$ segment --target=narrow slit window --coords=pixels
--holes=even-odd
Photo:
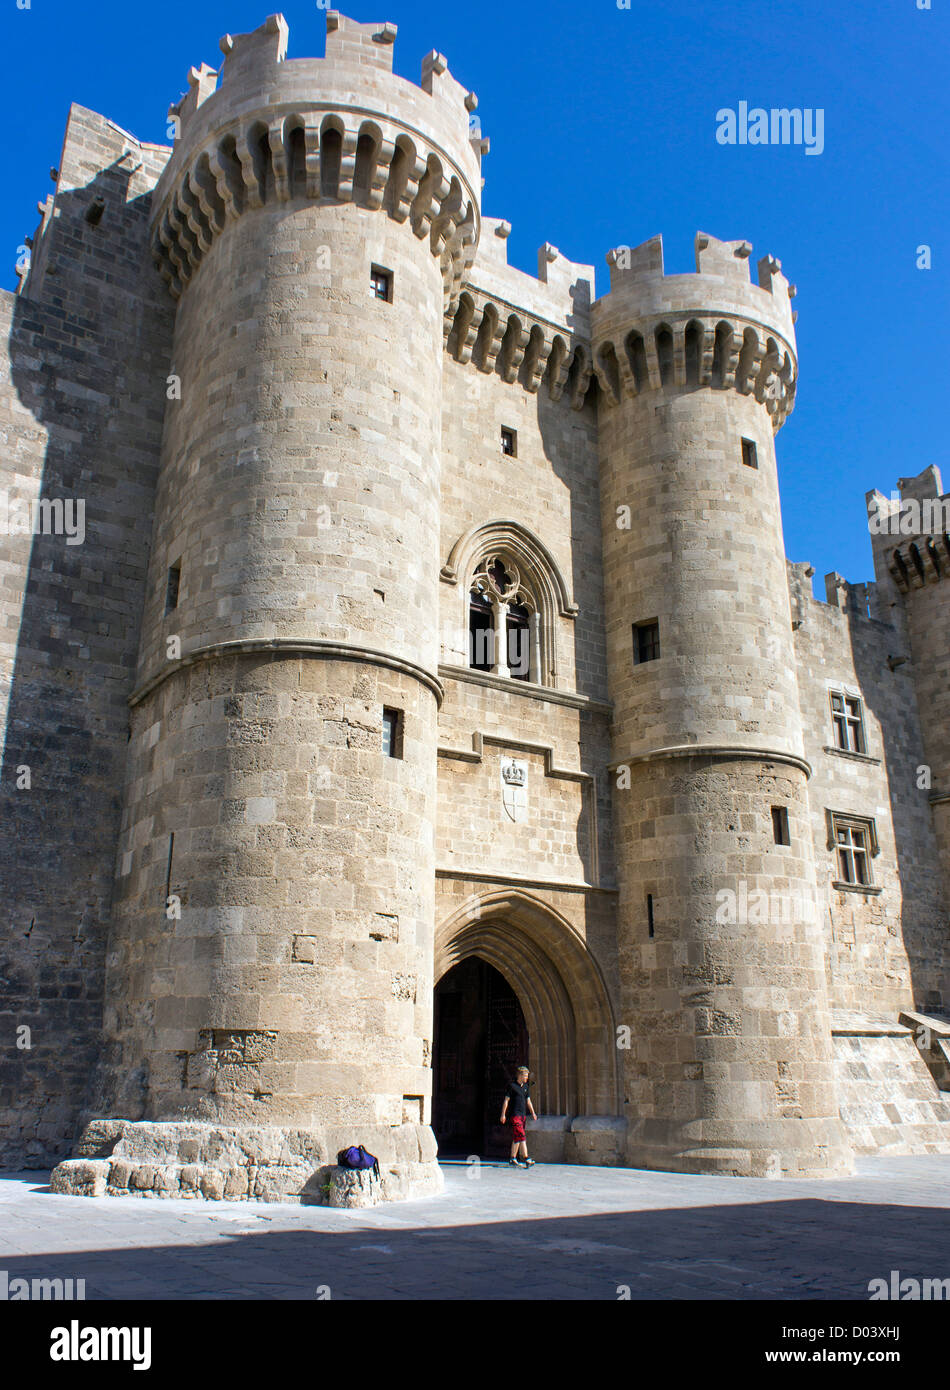
[[[168,569],[165,598],[165,614],[167,615],[177,608],[179,599],[181,572],[181,561],[179,560]]]
[[[393,758],[402,758],[402,728],[401,711],[384,707],[382,725],[382,751],[385,756]]]
[[[634,656],[637,665],[660,658],[660,648],[659,625],[658,620],[654,619],[643,623],[635,624],[633,629],[634,643]]]
[[[652,893],[648,893],[646,901],[647,909],[648,934],[650,939],[653,939],[655,934],[654,905]]]
[[[758,469],[757,455],[757,451],[755,442],[746,438],[742,438],[742,460],[743,464],[754,469]]]
[[[771,811],[774,843],[778,845],[786,846],[790,845],[789,821],[787,808],[783,806],[772,806]]]

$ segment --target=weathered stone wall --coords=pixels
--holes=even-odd
[[[915,670],[899,627],[869,614],[867,594],[828,576],[828,603],[814,599],[807,565],[791,564],[789,575],[806,756],[812,767],[809,795],[829,988],[834,1009],[889,1013],[911,1006],[933,1007],[946,997],[946,911],[927,789],[918,788],[918,770],[925,761],[918,712]],[[868,891],[833,887],[840,877],[827,823],[830,810],[874,819],[880,852],[871,859],[872,886]],[[836,745],[830,703],[832,689],[862,698],[867,754],[841,751]]]
[[[383,1195],[405,1196],[438,1183],[429,1119],[433,983],[461,959],[478,954],[513,984],[529,1027],[540,1158],[764,1174],[833,1172],[849,1163],[837,1103],[858,1143],[939,1145],[944,1106],[928,1100],[926,1068],[886,1031],[898,1010],[947,1003],[947,856],[946,581],[939,552],[904,576],[888,543],[876,544],[877,590],[832,583],[830,606],[812,599],[804,567],[784,562],[773,433],[793,405],[797,372],[788,284],[769,256],[749,282],[746,245],[698,237],[698,275],[665,277],[658,238],[612,262],[612,290],[592,306],[594,272],[544,245],[536,279],[506,264],[507,223],[480,215],[482,136],[468,125],[476,101],[431,52],[418,86],[392,74],[393,26],[359,24],[329,12],[326,59],[289,59],[283,18],[223,41],[223,70],[192,69],[173,150],[138,143],[103,118],[75,107],[24,295],[0,297],[10,364],[0,391],[1,485],[21,496],[84,498],[86,540],[5,535],[0,553],[0,700],[7,709],[0,872],[10,921],[0,961],[0,1162],[52,1162],[95,1114],[60,1190],[311,1199],[343,1143],[364,1140],[384,1160]],[[534,603],[539,665],[528,683],[469,669],[468,602],[475,567],[494,554],[516,569]],[[827,809],[875,818],[875,893],[834,892]],[[834,753],[827,694],[831,684],[862,694],[870,749],[864,758]],[[634,665],[632,624],[659,619],[661,659]],[[398,710],[397,757],[382,753],[383,710]],[[774,843],[771,806],[787,808],[791,845]],[[370,292],[372,266],[391,275],[390,303]],[[511,759],[526,769],[520,799],[501,776]],[[892,1115],[886,1098],[888,1058],[900,1060]],[[906,491],[939,495],[939,478],[920,477]],[[723,888],[747,917],[721,920]],[[32,1051],[15,1048],[18,1025],[32,1028]],[[757,468],[742,463],[741,439],[755,443]],[[932,765],[933,787],[917,788],[919,764]],[[515,456],[501,452],[502,429],[516,432]]]
[[[911,1030],[900,1025],[893,1016],[884,1024],[876,1024],[852,1015],[848,1024],[842,1023],[834,1038],[836,1086],[842,1118],[856,1154],[879,1154],[950,1153],[950,1095],[938,1088]]]
[[[614,797],[619,885],[618,932],[623,1021],[635,1039],[626,1057],[627,1162],[654,1167],[755,1174],[836,1172],[850,1161],[834,1098],[830,1029],[807,819],[807,794],[772,431],[794,388],[794,346],[786,283],[767,260],[760,264],[761,287],[751,287],[744,261],[748,247],[699,236],[696,275],[664,278],[659,240],[638,248],[613,270],[611,293],[593,307],[594,359],[600,369],[599,433],[609,688],[615,708],[612,761],[619,774]],[[659,620],[659,657],[635,661],[633,623]],[[776,844],[771,807],[786,808],[791,843]],[[744,462],[742,440],[756,445],[757,467]]]
[[[543,325],[545,339],[586,340],[593,269],[568,262],[550,245],[540,251],[538,280],[506,265],[507,224],[487,219],[468,282],[472,293],[499,310],[495,340],[483,333],[469,361],[454,333],[449,338],[443,389],[441,675],[447,688],[440,723],[436,976],[471,951],[489,959],[512,982],[526,1012],[539,1125],[532,1130],[532,1151],[552,1162],[589,1154],[589,1161],[620,1162],[616,1035],[617,979],[615,896],[608,762],[610,709],[606,697],[596,420],[592,395],[576,389],[584,358],[567,381],[552,370],[516,370],[516,358],[506,360],[504,318],[510,307]],[[494,553],[516,567],[541,610],[541,655],[536,680],[527,683],[469,669],[468,615],[470,582],[479,563]],[[505,810],[502,765],[515,758],[526,770],[523,811]],[[502,429],[516,434],[516,457],[501,452]]]
[[[630,790],[616,795],[621,893],[619,906],[621,1021],[632,1026],[633,1045],[624,1059],[628,1122],[627,1161],[647,1166],[770,1176],[833,1171],[846,1163],[831,1072],[831,1034],[818,929],[798,905],[814,900],[814,883],[804,776],[788,766],[723,757],[696,757],[638,764]],[[788,807],[791,847],[774,845],[769,807],[776,803]],[[725,889],[735,892],[738,920],[717,916],[718,895]],[[654,935],[650,937],[646,894],[653,897]]]
[[[897,626],[904,638],[903,653],[911,657],[929,786],[922,788],[930,805],[942,867],[945,902],[950,900],[950,586],[950,494],[944,496],[940,471],[930,466],[914,477],[899,479],[899,502],[887,500],[875,491],[867,495],[869,514],[879,511],[871,531],[879,609]]]
[[[117,1042],[112,1113],[134,1119],[202,1119],[222,1123],[311,1127],[342,1147],[355,1126],[360,1133],[427,1120],[431,1031],[432,822],[434,818],[434,694],[412,678],[372,663],[262,654],[205,660],[173,675],[133,709],[126,855],[120,867],[106,1031]],[[385,758],[379,748],[383,705],[404,710],[404,757]],[[180,917],[165,915],[167,892],[180,899]]]
[[[66,1151],[79,1127],[100,1052],[103,974],[121,786],[128,734],[128,708],[142,600],[168,365],[171,313],[146,251],[149,195],[169,152],[140,143],[103,117],[73,105],[59,165],[59,179],[35,242],[33,267],[20,296],[2,295],[4,358],[2,406],[4,441],[0,486],[13,497],[84,504],[82,542],[68,545],[65,534],[4,535],[0,540],[3,705],[6,713],[0,800],[0,861],[5,923],[0,959],[0,1163],[44,1167]],[[20,1025],[30,1028],[30,1050],[16,1046]],[[30,787],[17,787],[21,768],[29,768]],[[98,222],[85,216],[101,200]]]
[[[217,91],[185,119],[183,141],[158,195],[154,224],[181,276],[173,355],[182,396],[168,412],[138,671],[106,1027],[115,1045],[112,1115],[311,1129],[328,1152],[359,1139],[396,1169],[434,1157],[429,1131],[438,634],[437,606],[443,308],[453,266],[439,256],[437,178],[429,217],[383,202],[378,181],[359,176],[363,135],[322,144],[314,183],[302,126],[266,138],[271,109],[301,98],[299,67],[280,58],[286,32],[272,22],[234,41]],[[342,68],[310,64],[321,101],[342,83],[344,115],[372,99],[397,108],[403,83],[359,63],[361,27],[342,20],[347,41],[335,56]],[[227,218],[208,185],[201,216],[190,201],[205,168],[200,143],[214,130],[210,156],[221,157],[225,128],[254,147],[241,192],[223,180],[232,200]],[[467,116],[459,96],[453,137],[462,166],[472,163]],[[382,751],[383,708],[398,711],[396,757]],[[387,298],[372,293],[373,266],[391,276]],[[167,576],[180,569],[176,605],[167,600]],[[165,910],[166,890],[180,903],[180,917]]]

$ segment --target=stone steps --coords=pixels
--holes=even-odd
[[[950,1153],[950,1093],[942,1091],[923,1051],[915,1040],[922,1025],[933,1024],[933,1037],[940,1037],[941,1021],[902,1014],[899,1021],[875,1015],[835,1014],[833,1024],[835,1074],[841,1117],[857,1155],[877,1154],[898,1155]]]

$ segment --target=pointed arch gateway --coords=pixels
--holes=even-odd
[[[517,995],[527,1024],[539,1115],[622,1115],[613,1009],[599,968],[574,926],[551,906],[525,891],[505,889],[474,897],[440,924],[435,937],[434,981],[436,985],[454,967],[470,957],[478,957],[502,974]]]

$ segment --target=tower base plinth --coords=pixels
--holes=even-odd
[[[100,1120],[89,1123],[77,1146],[75,1156],[57,1165],[51,1176],[51,1190],[56,1193],[85,1196],[134,1196],[239,1201],[250,1200],[328,1205],[338,1151],[359,1142],[380,1160],[379,1200],[405,1200],[441,1192],[444,1180],[436,1160],[436,1144],[429,1126],[416,1124],[363,1128],[359,1134],[278,1127],[230,1127],[203,1123]]]
[[[853,1172],[853,1156],[837,1121],[775,1119],[734,1123],[710,1120],[688,1122],[638,1121],[629,1125],[624,1163],[628,1166],[663,1171],[769,1179],[839,1177]]]

